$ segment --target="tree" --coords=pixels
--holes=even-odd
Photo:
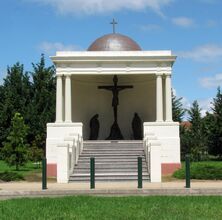
[[[212,109],[213,113],[211,114],[208,113],[206,120],[208,122],[206,126],[207,126],[208,132],[208,138],[209,152],[214,155],[220,155],[218,156],[222,157],[222,96],[220,88],[220,86],[217,91],[217,95],[216,96],[213,100],[213,105]]]
[[[2,144],[6,139],[9,133],[11,120],[16,112],[20,112],[24,117],[25,121],[28,121],[27,108],[31,100],[31,84],[30,82],[28,73],[24,73],[24,66],[19,63],[17,63],[11,67],[8,67],[7,71],[7,75],[0,89],[0,113],[1,111],[0,118],[0,147],[2,147]]]
[[[189,111],[188,109],[189,118],[190,119],[188,119],[191,124],[190,129],[189,127],[186,131],[186,139],[189,151],[189,152],[191,155],[192,160],[197,161],[199,161],[205,159],[208,153],[207,150],[207,140],[205,135],[204,134],[204,127],[203,120],[201,116],[201,109],[197,101],[194,101],[190,109]]]
[[[44,150],[38,147],[40,144],[39,145],[38,141],[41,141],[41,137],[39,135],[39,137],[37,136],[35,140],[32,143],[31,148],[30,146],[28,154],[29,156],[29,160],[35,162],[38,167],[40,167],[40,161],[42,160],[44,152],[42,151]]]
[[[56,87],[55,74],[55,70],[53,66],[47,67],[45,66],[45,62],[44,55],[42,55],[39,63],[33,64],[33,72],[31,73],[33,78],[32,90],[33,96],[32,101],[29,106],[29,114],[31,135],[30,140],[34,141],[35,139],[38,144],[38,147],[44,149],[46,137],[46,123],[55,121],[55,101]]]
[[[13,117],[10,129],[10,132],[7,138],[7,141],[3,143],[4,146],[2,150],[4,160],[11,166],[16,166],[16,170],[19,170],[19,167],[23,165],[27,162],[28,158],[27,155],[28,149],[28,145],[26,141],[27,132],[29,128],[25,125],[24,120],[20,113],[15,113],[14,117]]]
[[[172,107],[173,121],[180,122],[182,122],[183,117],[186,111],[185,110],[183,107],[183,105],[181,101],[182,99],[182,97],[178,98],[175,96],[173,92],[172,93]]]

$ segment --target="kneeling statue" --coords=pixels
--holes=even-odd
[[[135,140],[142,140],[142,122],[140,118],[136,112],[134,115],[133,121],[132,119],[132,124],[133,136]]]
[[[98,139],[99,131],[99,126],[100,128],[98,117],[100,116],[97,114],[93,116],[90,120],[90,135],[89,140],[96,140]]]

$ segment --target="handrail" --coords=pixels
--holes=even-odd
[[[79,157],[82,152],[83,148],[83,140],[82,136],[78,134],[74,134],[73,137],[73,139],[69,145],[68,156],[68,165],[69,175],[72,174],[75,166],[78,162]]]

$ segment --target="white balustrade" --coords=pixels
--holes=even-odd
[[[161,182],[161,144],[153,134],[150,135],[145,133],[143,142],[145,157],[148,169],[150,176],[150,182]]]
[[[83,149],[83,137],[78,134],[71,134],[73,135],[66,138],[65,138],[64,142],[58,145],[58,153],[57,172],[57,179],[58,183],[67,183],[69,180],[69,176],[73,173],[74,167],[77,163],[80,155]]]

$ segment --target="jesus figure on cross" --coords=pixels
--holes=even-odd
[[[112,105],[114,114],[114,122],[111,128],[111,132],[108,138],[106,139],[123,139],[123,137],[119,128],[117,121],[117,111],[119,103],[119,98],[118,96],[120,91],[124,90],[125,89],[133,88],[133,86],[131,85],[122,85],[118,86],[117,83],[118,83],[118,79],[116,75],[114,75],[113,79],[114,85],[106,86],[98,86],[99,89],[106,89],[104,90],[112,91],[113,95],[112,101]]]

